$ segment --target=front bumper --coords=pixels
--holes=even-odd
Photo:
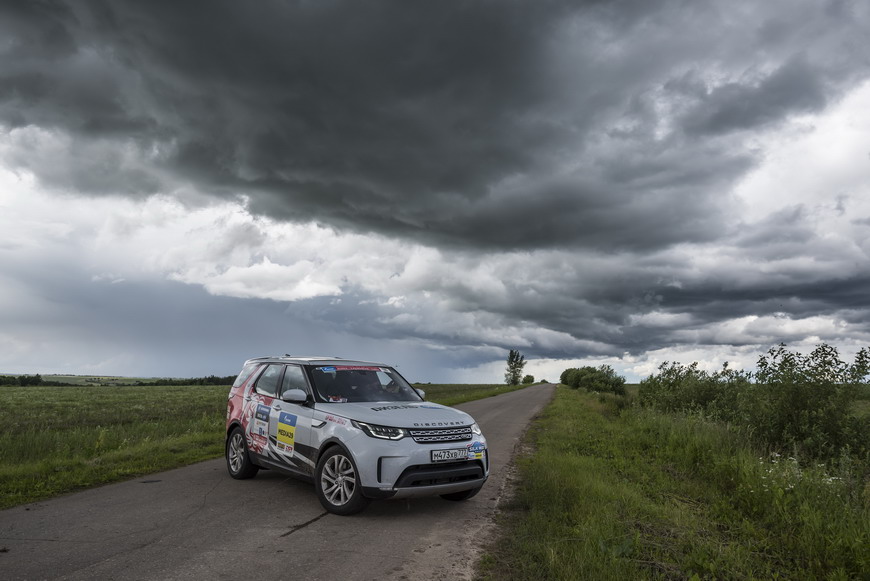
[[[394,442],[380,441],[375,445],[367,435],[351,441],[352,451],[360,472],[363,494],[370,498],[405,498],[446,494],[482,487],[489,475],[489,457],[485,439],[481,435],[470,442],[454,442],[431,444],[419,444],[408,438]],[[431,457],[432,450],[449,450],[463,447],[471,449],[467,460],[448,462],[432,462]]]
[[[430,464],[410,466],[403,471],[393,487],[363,487],[363,494],[368,497],[377,499],[390,498],[407,498],[440,495],[463,491],[481,487],[487,479],[488,475],[484,461],[477,460],[464,462],[447,464]]]

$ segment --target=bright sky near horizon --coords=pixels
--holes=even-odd
[[[394,363],[412,382],[501,382],[509,348],[522,351],[535,378],[555,380],[566,367],[608,364],[634,382],[668,361],[752,368],[759,355],[780,342],[806,352],[821,341],[836,346],[846,359],[870,342],[870,58],[870,3],[855,0],[532,2],[297,1],[121,2],[3,3],[0,12],[0,372],[186,377],[233,374],[248,357],[283,353],[345,356]]]

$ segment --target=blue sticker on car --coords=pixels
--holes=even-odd
[[[467,445],[467,459],[482,459],[482,455],[486,448],[481,442],[475,442],[472,444]]]
[[[256,420],[264,421],[268,421],[269,418],[270,408],[269,406],[258,404],[255,414]]]

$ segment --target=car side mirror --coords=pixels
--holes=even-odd
[[[421,398],[425,400],[426,396],[426,392],[423,390],[418,388],[414,388],[414,389]]]
[[[304,403],[308,397],[305,391],[301,389],[288,389],[281,395],[281,399],[286,402],[293,403]]]

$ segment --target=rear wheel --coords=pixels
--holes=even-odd
[[[463,501],[468,499],[476,495],[481,489],[481,487],[477,487],[479,488],[475,488],[463,491],[445,494],[441,495],[441,498],[452,501]]]
[[[226,458],[228,471],[231,477],[238,479],[246,479],[255,476],[260,468],[252,462],[247,448],[246,439],[244,433],[240,427],[236,427],[230,434],[226,444]]]
[[[328,450],[320,459],[317,465],[315,483],[318,497],[323,507],[329,512],[340,515],[348,515],[356,513],[364,509],[369,504],[369,499],[363,496],[358,472],[350,454],[340,447],[336,446]]]

